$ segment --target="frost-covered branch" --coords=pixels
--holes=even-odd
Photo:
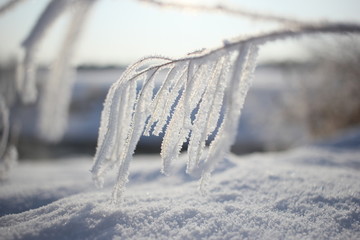
[[[242,17],[250,19],[256,21],[267,21],[276,22],[285,25],[299,25],[307,23],[304,21],[298,20],[294,18],[289,18],[275,15],[264,13],[254,12],[243,8],[235,7],[231,7],[224,5],[220,4],[214,5],[202,5],[191,3],[186,3],[179,1],[173,1],[145,0],[137,0],[139,1],[155,5],[160,7],[175,8],[187,10],[197,11],[218,12]]]
[[[103,177],[110,168],[118,167],[118,173],[113,192],[113,199],[115,203],[121,196],[128,178],[130,162],[137,143],[143,133],[147,135],[151,134],[158,135],[166,128],[161,148],[161,155],[163,163],[162,172],[166,174],[170,171],[172,162],[177,159],[184,142],[189,141],[187,169],[187,173],[201,172],[201,186],[205,185],[217,162],[223,159],[228,152],[236,136],[238,122],[243,104],[255,69],[258,47],[268,42],[304,35],[324,33],[335,33],[339,34],[360,33],[360,25],[354,24],[321,24],[302,26],[271,32],[227,42],[221,47],[192,54],[180,59],[172,59],[157,57],[143,59],[128,68],[116,83],[112,85],[106,98],[102,114],[97,151],[94,160],[92,171],[94,180],[100,187],[103,183]],[[204,151],[205,143],[213,133],[216,138],[211,142],[208,152]],[[152,60],[158,62],[149,66]],[[156,83],[161,83],[159,89]]]

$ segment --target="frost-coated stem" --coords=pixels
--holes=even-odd
[[[97,147],[91,172],[93,174],[93,178],[97,186],[101,187],[103,183],[103,175],[109,168],[113,166],[115,160],[119,165],[121,163],[119,154],[113,161],[110,156],[115,152],[114,148],[126,149],[127,136],[129,131],[134,105],[136,101],[136,93],[131,93],[128,98],[123,97],[125,96],[124,91],[127,89],[128,85],[133,86],[129,88],[135,90],[137,78],[141,79],[141,75],[136,73],[136,69],[142,65],[147,65],[151,61],[155,60],[169,62],[171,59],[156,56],[154,57],[146,57],[128,67],[118,80],[111,86],[104,103],[104,106],[101,117]],[[116,139],[117,133],[121,130],[121,139]],[[123,146],[116,146],[119,144],[123,144]],[[132,79],[132,81],[128,81],[128,79]],[[122,127],[119,129],[120,123]]]
[[[251,74],[246,73],[248,65],[252,66],[256,62],[256,57],[257,48],[254,48],[251,43],[245,43],[240,46],[238,55],[233,65],[233,70],[224,100],[225,112],[223,122],[215,139],[211,144],[208,157],[204,166],[203,167],[202,178],[200,181],[200,188],[203,193],[209,177],[214,168],[216,163],[223,159],[230,151],[230,148],[234,141],[236,136],[238,123],[247,92],[251,84]],[[255,70],[254,69],[250,69],[251,73]],[[255,54],[252,52],[255,51]]]
[[[116,182],[113,191],[113,200],[115,203],[118,202],[121,197],[128,179],[130,162],[131,162],[137,143],[139,140],[144,129],[146,120],[148,118],[147,107],[151,99],[152,95],[154,77],[158,71],[155,71],[150,73],[148,77],[145,81],[143,88],[139,94],[139,101],[134,110],[134,114],[132,122],[131,128],[129,129],[128,140],[125,144],[126,148],[124,153],[119,157],[120,163],[121,163],[119,169]]]

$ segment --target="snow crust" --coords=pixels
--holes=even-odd
[[[208,194],[204,196],[198,191],[198,181],[185,173],[186,165],[183,155],[174,165],[171,176],[164,176],[159,169],[160,157],[151,155],[135,156],[131,169],[128,187],[123,201],[116,205],[110,204],[109,198],[114,179],[109,175],[103,190],[95,189],[92,184],[90,174],[86,169],[91,168],[91,160],[87,158],[77,158],[48,162],[23,162],[14,170],[12,178],[0,184],[0,239],[7,239],[360,239],[360,145],[353,133],[350,137],[344,137],[344,144],[340,140],[299,148],[281,153],[254,154],[240,157],[233,155],[218,164],[212,176]],[[343,146],[352,138],[350,149]]]

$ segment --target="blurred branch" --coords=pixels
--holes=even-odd
[[[308,22],[295,19],[296,18],[288,18],[270,14],[255,12],[241,8],[235,8],[219,4],[212,6],[206,5],[190,4],[179,2],[167,2],[156,0],[137,0],[139,1],[159,6],[160,7],[178,8],[183,9],[197,11],[202,11],[217,12],[234,15],[242,17],[251,19],[257,21],[268,21],[277,22],[281,24],[288,25],[300,25],[307,24]]]
[[[0,15],[4,14],[9,10],[16,6],[19,3],[25,0],[10,0],[1,6],[0,7]]]
[[[7,107],[4,99],[0,95],[0,106],[1,122],[1,127],[2,133],[0,143],[0,163],[2,162],[6,149],[8,137],[9,135],[9,111]]]

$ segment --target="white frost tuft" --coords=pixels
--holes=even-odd
[[[236,48],[220,51],[210,52],[177,60],[161,58],[161,63],[147,68],[142,71],[137,70],[144,67],[143,63],[130,67],[125,73],[111,88],[106,99],[100,129],[98,147],[92,170],[93,175],[98,185],[102,186],[104,173],[109,169],[115,166],[119,167],[116,183],[114,189],[113,198],[114,202],[120,197],[127,181],[129,165],[137,143],[143,133],[147,135],[152,133],[158,134],[166,127],[161,153],[163,163],[162,172],[168,174],[171,168],[172,162],[179,156],[183,143],[189,140],[188,163],[187,171],[190,173],[200,168],[199,163],[204,151],[205,143],[221,122],[227,126],[225,131],[218,131],[219,138],[224,139],[233,131],[232,127],[236,126],[238,118],[249,85],[247,72],[249,65],[254,66],[255,58],[253,53],[258,48],[253,48],[251,44],[243,44],[240,49]],[[210,153],[203,168],[203,175],[210,175],[214,164],[225,157],[229,150],[234,136],[225,143],[216,139],[212,145]],[[220,114],[224,100],[227,103],[223,106],[227,115],[222,119]],[[162,84],[159,88],[155,88],[155,81],[161,79]],[[236,92],[231,90],[237,88]]]

